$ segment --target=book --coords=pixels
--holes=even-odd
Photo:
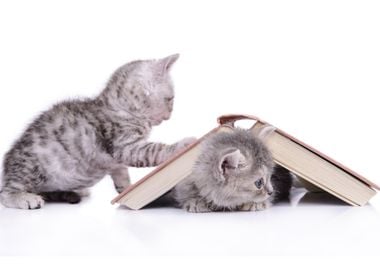
[[[275,127],[275,130],[265,138],[265,142],[272,154],[275,163],[286,168],[312,187],[329,193],[349,204],[355,206],[363,206],[380,190],[379,186],[312,147],[281,130]],[[249,130],[254,134],[258,130],[270,124],[257,117],[249,115],[225,115],[218,118],[219,125],[194,143],[159,166],[136,183],[128,187],[121,193],[117,197],[112,200],[112,204],[117,203],[124,205],[131,209],[138,210],[166,193],[182,180],[191,174],[192,168],[201,150],[201,142],[209,136],[218,132],[231,132],[235,127],[235,122],[239,120],[246,119],[253,120],[254,124]]]

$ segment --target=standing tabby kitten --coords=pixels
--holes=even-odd
[[[147,141],[152,126],[158,125],[164,120],[169,119],[173,107],[174,93],[169,71],[180,55],[173,55],[159,60],[134,61],[119,68],[111,77],[105,89],[96,98],[61,102],[42,114],[30,125],[5,156],[4,160],[2,186],[0,194],[0,202],[7,207],[30,209],[41,208],[44,204],[44,200],[65,201],[75,203],[80,201],[80,191],[94,185],[107,174],[111,174],[116,190],[120,192],[130,183],[127,166],[139,167],[156,166],[193,141],[190,137],[172,145]]]
[[[255,137],[250,131],[237,129],[230,133],[217,133],[203,142],[202,151],[194,166],[191,174],[172,189],[167,196],[179,206],[190,212],[203,212],[233,210],[254,211],[263,210],[271,206],[272,202],[288,197],[292,182],[292,176],[289,171],[279,166],[275,166],[270,153],[260,137],[264,137],[274,129],[263,128]]]

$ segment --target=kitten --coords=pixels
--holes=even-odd
[[[191,174],[172,189],[167,196],[179,206],[190,212],[202,212],[232,210],[254,211],[263,210],[271,206],[273,202],[283,199],[288,198],[292,182],[292,176],[289,171],[279,166],[275,166],[269,151],[261,139],[274,129],[263,128],[258,134],[253,136],[251,131],[237,129],[230,133],[218,133],[205,140],[202,145],[202,152],[195,163]]]
[[[128,166],[139,167],[155,166],[166,160],[172,154],[179,151],[195,140],[190,137],[171,145],[146,141],[153,125],[158,125],[163,121],[169,119],[173,108],[174,92],[169,72],[179,55],[177,54],[158,60],[133,61],[119,68],[111,77],[104,90],[96,98],[61,102],[39,116],[29,125],[21,137],[14,144],[4,159],[2,188],[0,194],[0,202],[7,207],[27,209],[41,208],[45,201],[66,201],[74,204],[80,201],[83,190],[94,185],[109,173],[112,177],[116,190],[120,192],[129,185]]]

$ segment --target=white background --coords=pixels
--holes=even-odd
[[[3,155],[33,117],[59,100],[82,96],[94,96],[101,91],[110,75],[118,66],[135,59],[158,58],[178,52],[182,55],[171,72],[177,90],[173,118],[153,131],[152,139],[170,143],[187,136],[200,136],[216,125],[216,116],[227,113],[244,113],[257,115],[324,152],[380,185],[377,153],[380,149],[379,106],[380,74],[380,7],[377,1],[126,1],[16,1],[0,1],[0,154]],[[107,179],[95,187],[91,197],[78,206],[52,204],[39,211],[25,211],[0,208],[0,254],[189,254],[318,254],[377,253],[376,241],[380,240],[380,198],[376,197],[365,208],[352,208],[326,198],[281,205],[260,213],[246,213],[193,215],[174,209],[155,209],[133,212],[112,206],[108,202],[116,195]],[[132,170],[133,181],[138,180],[146,171]]]

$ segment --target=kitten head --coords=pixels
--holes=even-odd
[[[269,198],[273,192],[273,188],[270,180],[274,165],[271,155],[269,151],[259,136],[255,136],[249,131],[237,129],[230,133],[221,133],[217,134],[205,141],[203,150],[194,168],[198,173],[196,184],[202,195],[206,200],[214,204],[222,207],[231,208],[250,202],[261,202]]]
[[[163,121],[169,119],[173,109],[174,93],[173,85],[169,73],[174,63],[178,58],[180,54],[176,54],[161,59],[153,60],[143,60],[131,62],[119,68],[112,76],[103,94],[106,98],[108,103],[116,110],[125,111],[135,116],[145,118],[153,125],[158,125]]]

